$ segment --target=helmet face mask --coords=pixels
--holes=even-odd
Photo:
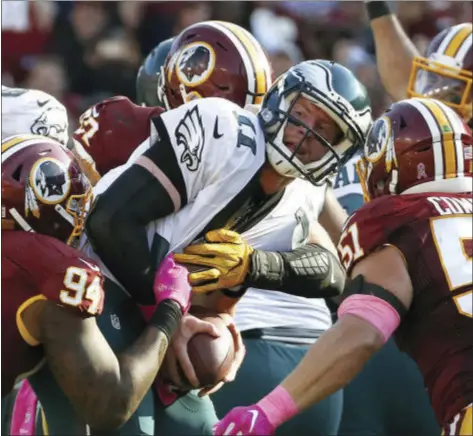
[[[471,23],[463,23],[448,28],[439,33],[430,43],[425,57],[414,57],[407,92],[408,97],[420,97],[435,98],[453,109],[468,122],[472,117],[472,105],[473,61],[472,38],[473,27]]]
[[[413,65],[408,93],[409,97],[421,97],[434,98],[441,101],[459,113],[467,122],[472,116],[471,98],[472,88],[472,72],[454,67],[450,67],[442,63],[422,58],[414,58]]]
[[[350,72],[341,66],[327,61],[307,61],[293,67],[279,78],[265,97],[259,115],[266,134],[268,160],[279,173],[287,177],[301,177],[316,185],[324,184],[328,178],[334,174],[338,168],[347,162],[362,145],[365,136],[371,124],[371,111],[366,91]],[[292,110],[295,104],[300,98],[304,98],[327,114],[341,130],[342,138],[332,144],[317,131],[293,115]],[[327,150],[319,160],[304,164],[297,156],[305,140],[313,138]],[[288,123],[299,126],[306,131],[298,143],[290,149],[284,143],[283,138]],[[351,81],[350,86],[354,89],[346,89],[346,84],[339,86],[336,82]]]

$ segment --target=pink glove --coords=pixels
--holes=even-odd
[[[279,426],[299,413],[299,411],[294,401],[286,389],[279,385],[272,392],[262,399],[257,404],[247,407],[238,407],[233,409],[220,421],[213,428],[214,435],[272,435]]]
[[[254,405],[247,407],[237,407],[233,409],[220,421],[213,427],[213,435],[273,435],[276,429],[269,421],[266,415],[258,405]]]
[[[151,318],[157,306],[164,300],[170,299],[176,302],[180,306],[183,316],[187,313],[190,306],[190,299],[192,289],[188,281],[188,270],[183,266],[179,265],[174,262],[173,254],[168,254],[162,262],[156,274],[153,287],[156,303],[155,305],[139,305],[140,309],[144,317],[147,321]]]
[[[175,263],[173,256],[173,254],[169,254],[162,262],[156,274],[153,287],[157,305],[158,305],[163,301],[169,299],[174,300],[181,308],[183,315],[184,315],[189,311],[192,288],[188,280],[188,272],[187,268]]]

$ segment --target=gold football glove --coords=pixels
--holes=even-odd
[[[193,292],[206,292],[229,288],[242,284],[244,282],[250,266],[251,255],[253,252],[253,248],[247,244],[239,234],[233,231],[225,229],[209,231],[205,236],[206,242],[192,245],[185,248],[182,254],[178,253],[174,254],[175,261],[179,263],[203,266],[209,268],[204,270],[189,273],[189,281],[193,288]]]

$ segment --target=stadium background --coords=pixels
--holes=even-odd
[[[142,60],[157,43],[174,35],[189,24],[208,19],[220,19],[237,23],[251,31],[270,54],[276,74],[280,74],[291,65],[304,59],[319,58],[332,59],[350,68],[369,89],[375,116],[389,104],[389,99],[380,82],[375,63],[373,42],[363,3],[359,1],[279,2],[244,1],[192,2],[160,1],[42,1],[34,2],[10,0],[2,2],[2,84],[43,90],[59,99],[69,110],[71,129],[75,127],[77,118],[87,107],[109,96],[122,95],[135,99],[135,76]],[[392,6],[409,35],[422,53],[431,38],[445,27],[471,19],[472,15],[471,1],[404,1],[392,2]]]
[[[75,128],[79,115],[90,106],[105,98],[116,95],[124,95],[134,100],[136,73],[143,59],[156,44],[178,33],[185,27],[196,22],[211,19],[221,19],[239,24],[251,31],[269,53],[277,76],[293,64],[305,59],[316,58],[332,59],[350,68],[368,88],[375,117],[389,105],[390,100],[383,88],[376,69],[373,39],[369,27],[363,2],[353,1],[292,2],[248,1],[221,2],[77,1],[43,1],[35,2],[10,0],[2,2],[2,55],[1,60],[2,84],[43,90],[59,99],[68,109],[71,130]],[[406,31],[422,54],[430,39],[446,27],[472,19],[471,1],[398,1],[391,3]]]

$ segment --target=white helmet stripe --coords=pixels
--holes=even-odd
[[[461,25],[452,26],[439,46],[438,50],[437,51],[438,53],[445,54],[446,51],[455,36],[461,31],[462,25],[460,24]]]
[[[464,153],[463,144],[461,138],[461,134],[467,132],[462,121],[454,112],[453,110],[444,104],[439,101],[436,103],[441,106],[450,123],[453,128],[457,167],[457,177],[464,177]]]
[[[252,62],[246,49],[241,41],[236,37],[234,33],[224,26],[217,22],[205,22],[206,25],[217,28],[219,30],[228,37],[237,49],[241,56],[244,64],[248,80],[248,91],[252,93],[256,92],[256,77]],[[245,104],[253,104],[253,97],[247,94]],[[197,23],[201,25],[204,23]]]
[[[455,57],[455,59],[461,66],[463,69],[463,63],[465,59],[466,55],[468,51],[472,47],[473,39],[471,33],[470,36],[465,39],[459,49]]]
[[[434,160],[435,166],[435,180],[439,180],[443,179],[444,167],[443,159],[442,140],[442,135],[439,128],[437,123],[432,114],[420,101],[420,99],[410,99],[405,102],[410,104],[416,108],[422,115],[426,121],[430,130],[433,141]]]
[[[39,141],[43,143],[51,143],[60,146],[60,144],[53,140],[48,137],[44,137],[39,135],[15,135],[2,140],[2,148],[1,161],[2,163],[15,154],[21,150],[33,144],[37,144]]]

